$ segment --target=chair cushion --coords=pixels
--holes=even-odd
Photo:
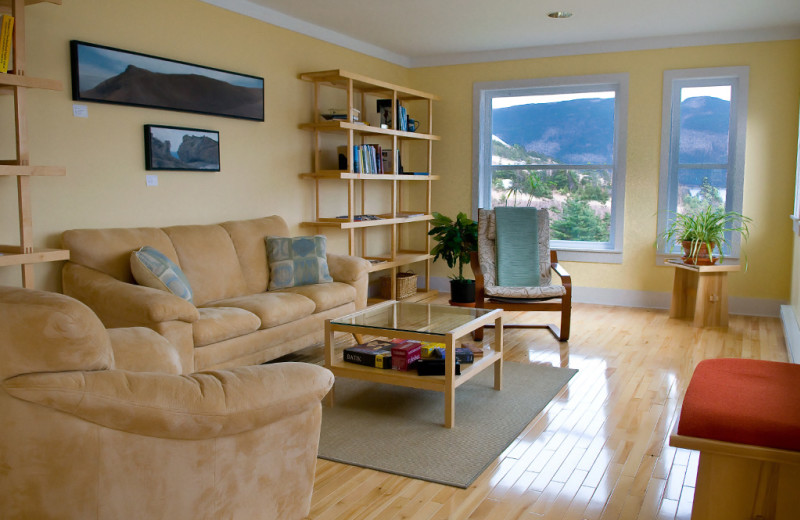
[[[800,365],[769,361],[742,359],[711,359],[702,361],[697,365],[685,394],[677,432],[679,435],[788,450],[800,451],[800,401],[795,390],[800,377]]]
[[[562,285],[551,285],[552,278],[550,260],[549,235],[549,215],[544,211],[540,211],[537,217],[538,254],[540,273],[540,285],[536,287],[500,287],[497,282],[496,269],[496,245],[495,241],[496,229],[495,210],[478,209],[478,257],[484,277],[485,292],[487,296],[536,299],[559,297],[567,293]]]
[[[207,303],[204,307],[234,307],[246,310],[257,316],[261,322],[260,329],[265,329],[294,321],[314,313],[316,304],[310,299],[299,294],[280,291],[254,294]]]
[[[291,238],[287,237],[268,236],[265,238],[270,272],[269,290],[273,290],[334,281],[329,273],[326,255],[326,237],[321,235],[296,237]]]
[[[525,207],[499,207],[495,209],[496,235],[495,245],[497,261],[497,285],[505,287],[536,287],[541,285],[538,248],[539,243],[538,230],[538,209]]]
[[[259,330],[261,322],[255,314],[244,309],[232,307],[202,307],[198,309],[200,317],[196,322],[192,323],[194,346],[199,347],[241,336]]]
[[[180,267],[155,248],[144,246],[138,250],[131,253],[130,258],[131,271],[137,284],[169,292],[192,303],[193,297],[192,289],[188,280]]]
[[[560,285],[546,285],[548,286],[530,287],[513,287],[493,286],[485,288],[485,293],[487,297],[502,299],[503,298],[511,300],[516,299],[529,299],[536,300],[561,297],[566,294],[566,290],[564,286]]]

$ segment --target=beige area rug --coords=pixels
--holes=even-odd
[[[496,459],[563,387],[578,370],[504,362],[503,391],[493,390],[493,369],[487,369],[456,390],[455,428],[443,428],[444,397],[442,393],[353,380],[337,377],[334,407],[324,405],[319,457],[325,459],[462,488],[468,487],[492,461]]]

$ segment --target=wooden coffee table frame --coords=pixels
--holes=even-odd
[[[494,365],[494,389],[502,390],[503,342],[502,309],[496,309],[467,323],[445,333],[415,332],[379,327],[334,323],[330,319],[325,321],[325,367],[332,371],[336,377],[343,377],[399,386],[438,391],[444,393],[445,401],[444,426],[451,429],[454,425],[455,407],[455,389],[488,367]],[[356,335],[364,334],[390,338],[399,338],[442,343],[446,346],[445,376],[420,376],[414,371],[402,371],[369,367],[343,361],[342,350],[335,350],[334,332],[347,332]],[[455,355],[456,341],[471,332],[493,322],[495,326],[494,341],[491,349],[484,349],[483,357],[476,357],[473,364],[461,364],[461,375],[455,375]],[[397,301],[387,301],[341,318],[337,320],[397,304]],[[335,384],[326,398],[326,405],[333,406]],[[431,305],[434,313],[437,305]]]

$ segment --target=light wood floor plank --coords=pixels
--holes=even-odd
[[[506,361],[577,368],[579,372],[468,489],[460,489],[322,460],[318,460],[310,520],[374,520],[410,518],[416,520],[621,520],[688,519],[691,511],[698,460],[696,452],[669,447],[667,438],[678,416],[686,387],[696,364],[707,358],[732,357],[788,361],[780,320],[774,318],[731,316],[728,329],[697,329],[688,322],[668,318],[668,311],[574,304],[571,341],[559,344],[546,330],[509,329],[505,331]],[[553,322],[554,313],[508,313],[506,322]],[[282,360],[318,362],[322,359],[322,346],[307,349]],[[446,303],[446,295],[439,297],[434,303]],[[487,328],[486,339],[490,341],[494,332]],[[345,334],[336,341],[352,341]]]

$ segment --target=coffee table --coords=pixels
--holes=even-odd
[[[502,309],[479,309],[428,304],[399,302],[394,300],[381,303],[351,314],[325,321],[325,367],[331,370],[336,376],[388,384],[443,392],[445,399],[444,426],[451,429],[454,425],[454,407],[455,389],[488,367],[494,366],[494,390],[502,390],[503,344]],[[398,338],[443,343],[446,347],[445,375],[441,376],[420,376],[414,371],[402,371],[369,367],[343,361],[342,351],[335,349],[334,335],[337,331],[351,333],[358,336],[366,334],[390,338]],[[455,375],[455,356],[456,340],[494,321],[495,326],[494,343],[488,348],[484,347],[484,356],[475,358],[474,364],[461,364],[461,375]],[[326,399],[329,406],[333,406],[334,390],[332,388]]]

